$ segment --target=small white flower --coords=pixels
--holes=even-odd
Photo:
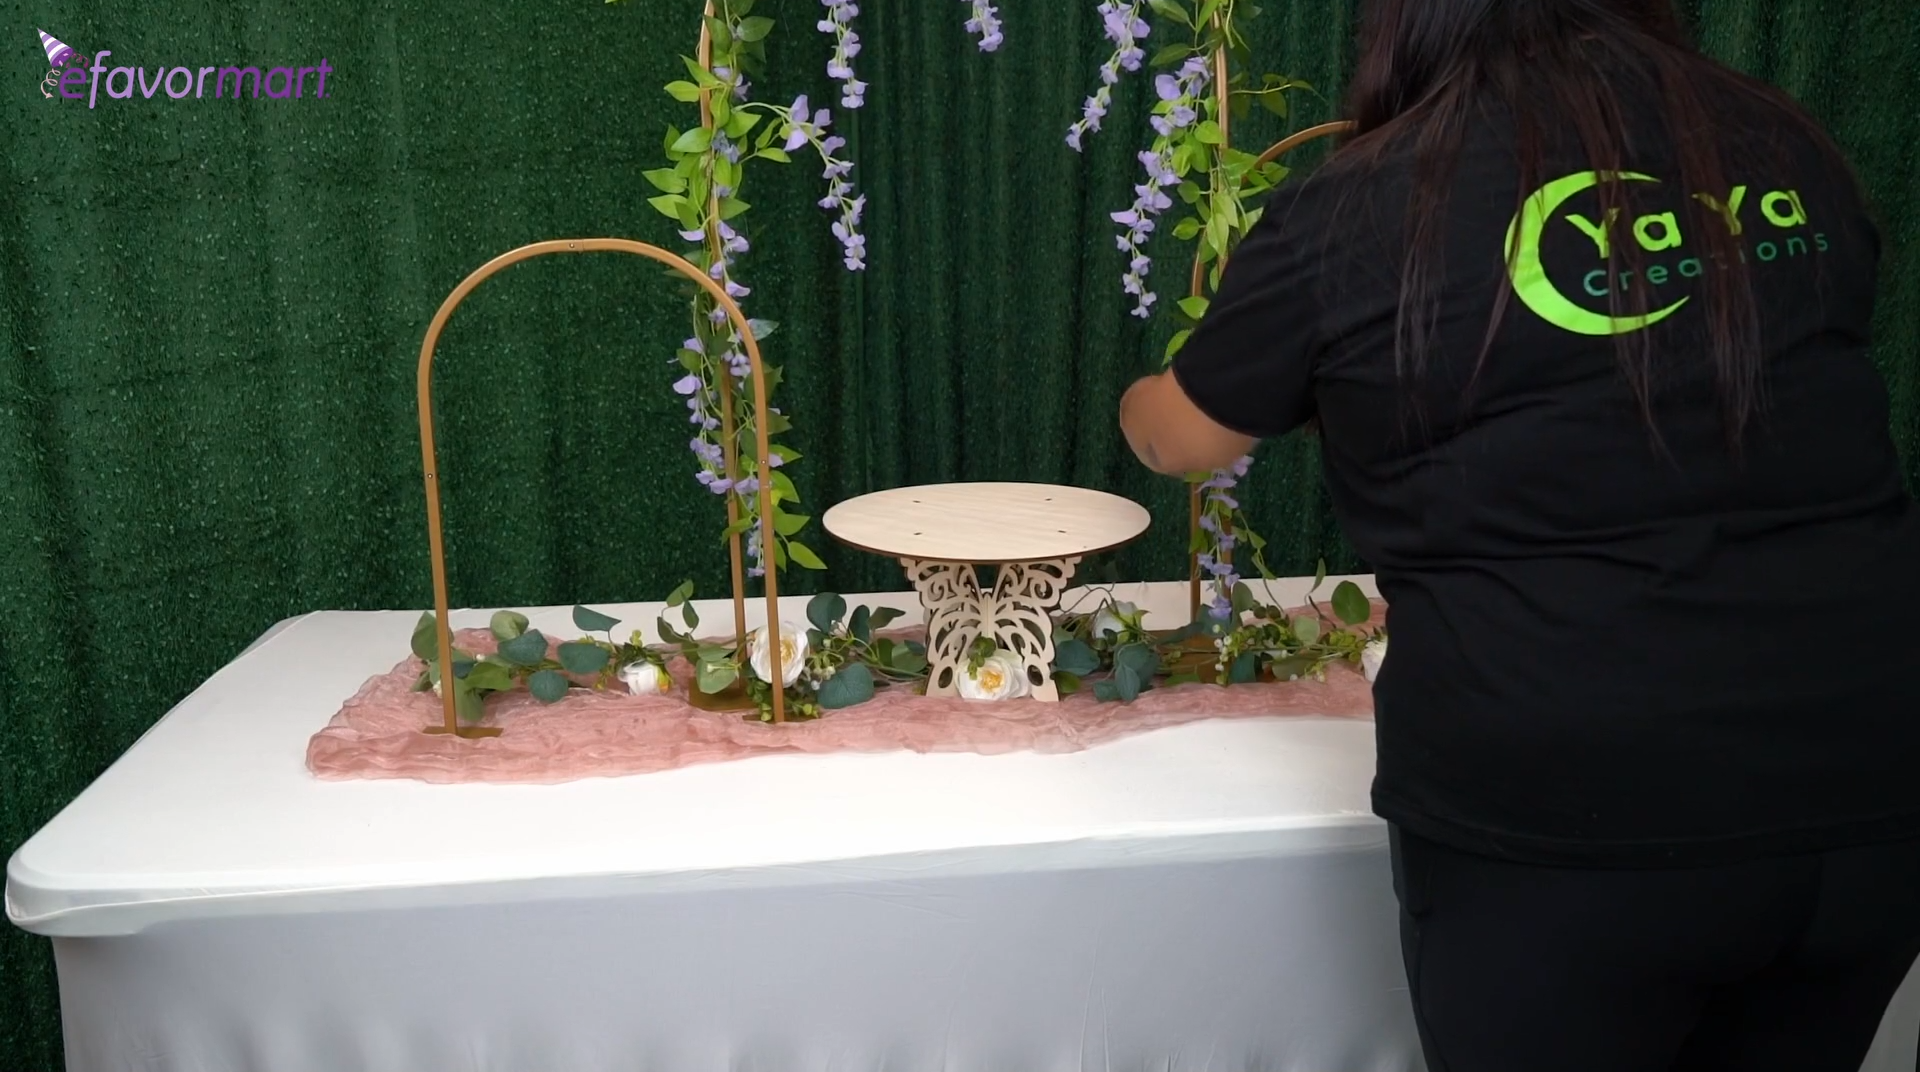
[[[1100,639],[1115,639],[1132,624],[1137,624],[1140,619],[1140,614],[1136,605],[1129,602],[1117,602],[1102,607],[1094,616],[1091,626],[1093,635]]]
[[[671,684],[670,676],[652,662],[643,659],[620,667],[619,677],[631,694],[638,695],[664,694],[669,691]]]
[[[1001,650],[984,660],[978,671],[960,675],[957,687],[962,699],[976,701],[998,701],[1024,697],[1030,694],[1031,685],[1021,661],[1009,651]]]
[[[1388,646],[1388,639],[1383,637],[1368,643],[1362,651],[1361,662],[1366,679],[1370,683],[1375,682],[1387,656]]]
[[[805,667],[805,661],[810,649],[805,629],[783,621],[779,625],[782,687],[792,686],[799,678]],[[762,681],[771,683],[771,653],[765,642],[765,628],[752,632],[748,640],[748,664],[755,676]]]

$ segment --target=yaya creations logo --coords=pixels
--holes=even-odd
[[[39,83],[43,97],[56,100],[86,100],[89,109],[98,107],[103,96],[110,100],[130,100],[136,95],[149,100],[159,97],[173,100],[252,96],[278,100],[327,98],[327,78],[334,70],[323,57],[317,66],[287,67],[221,66],[135,68],[125,66],[107,67],[104,62],[113,52],[103,49],[93,60],[42,30],[37,32],[51,70]]]
[[[1617,317],[1587,309],[1567,296],[1549,278],[1541,254],[1548,226],[1568,200],[1607,181],[1657,183],[1650,175],[1628,172],[1609,174],[1589,171],[1555,180],[1530,196],[1508,229],[1506,244],[1515,292],[1536,315],[1565,331],[1591,336],[1627,334],[1653,326],[1681,310],[1692,300],[1685,296],[1645,315]],[[1676,212],[1657,212],[1626,222],[1615,208],[1599,223],[1573,212],[1561,218],[1593,244],[1602,266],[1584,274],[1582,289],[1592,298],[1602,299],[1633,286],[1635,272],[1610,270],[1607,264],[1615,241],[1633,240],[1648,254],[1665,256],[1644,266],[1640,276],[1656,296],[1671,284],[1705,275],[1704,257],[1686,255],[1686,239]],[[1748,186],[1735,186],[1723,199],[1701,192],[1692,195],[1716,215],[1734,238],[1745,240],[1738,254],[1744,263],[1766,265],[1827,253],[1831,246],[1825,233],[1813,232],[1799,192],[1787,188],[1755,195]],[[1746,224],[1766,223],[1749,236]]]

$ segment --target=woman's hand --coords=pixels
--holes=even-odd
[[[1251,451],[1256,439],[1223,427],[1207,416],[1191,401],[1170,372],[1139,379],[1123,397],[1120,409],[1120,423],[1128,444],[1143,464],[1159,474],[1178,475],[1224,468]]]

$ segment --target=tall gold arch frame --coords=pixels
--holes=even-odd
[[[418,369],[418,407],[437,624],[437,649],[443,674],[450,672],[452,653],[449,598],[439,490],[444,481],[435,446],[431,391],[433,358],[441,333],[455,309],[484,281],[515,263],[550,254],[608,252],[635,254],[663,264],[702,287],[724,311],[743,342],[751,363],[750,380],[757,413],[767,412],[767,388],[761,351],[742,310],[720,285],[684,258],[643,242],[615,238],[539,241],[497,256],[466,277],[442,303],[431,322],[421,348]],[[766,642],[771,662],[770,681],[783,681],[777,571],[772,568],[773,548],[762,546],[769,565],[763,586],[767,610]],[[746,599],[742,535],[736,532],[729,537],[736,641],[744,641],[746,630]],[[763,420],[755,426],[755,458],[761,519],[773,518],[769,433]],[[498,736],[500,728],[460,725],[453,688],[444,687],[442,723],[425,728],[427,733],[476,738]],[[732,415],[731,383],[722,385],[724,464],[729,482],[740,478]],[[773,721],[785,722],[783,689],[772,689]],[[730,521],[739,515],[737,496],[727,495]],[[762,540],[771,539],[771,533],[763,531]]]

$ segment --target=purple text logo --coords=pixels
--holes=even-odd
[[[335,71],[323,57],[316,66],[208,66],[108,67],[104,62],[113,52],[102,49],[93,60],[44,31],[37,31],[51,69],[41,83],[42,95],[50,99],[87,100],[89,109],[97,107],[103,94],[108,99],[156,98],[183,99],[262,97],[277,100],[326,98],[328,76]]]

